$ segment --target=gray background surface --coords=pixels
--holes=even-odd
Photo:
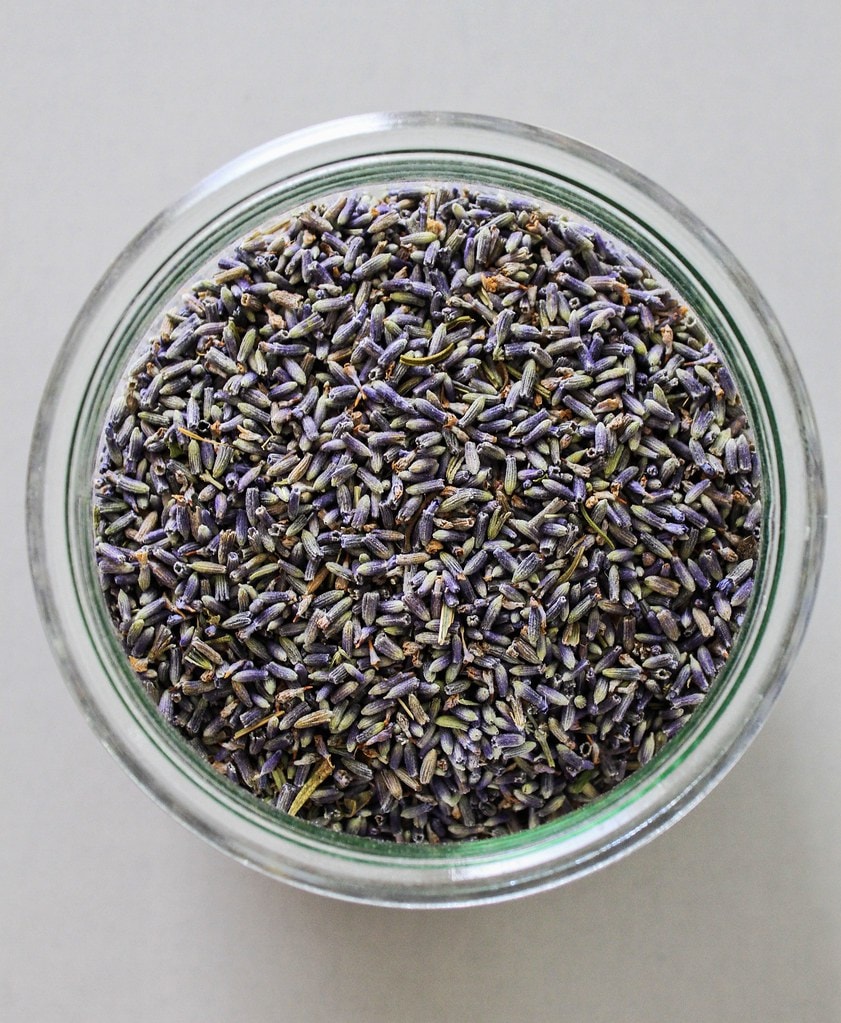
[[[841,365],[839,224],[839,7],[835,2],[417,3],[146,3],[6,4],[0,51],[0,193],[2,294],[0,612],[3,646],[0,787],[0,1019],[19,1021],[131,1021],[258,1019],[451,1021],[543,1020],[834,1023],[841,1018],[841,781],[838,596],[841,556],[837,515],[830,514],[829,548],[815,615],[787,686],[762,734],[724,782],[685,821],[631,857],[569,887],[496,908],[424,913],[361,908],[306,894],[255,875],[196,839],[152,804],[99,746],[72,701],[46,646],[28,580],[24,541],[25,460],[37,402],[62,337],[86,295],[113,257],[157,211],[223,162],[270,137],[319,120],[375,109],[444,108],[491,113],[545,125],[604,148],[663,184],[702,217],[742,260],[781,318],[806,378],[825,442],[831,509],[838,510]]]

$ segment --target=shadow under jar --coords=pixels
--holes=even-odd
[[[30,558],[43,618],[61,669],[96,732],[137,781],[179,820],[242,862],[301,887],[358,901],[406,906],[452,906],[495,901],[562,883],[613,860],[675,821],[702,797],[737,759],[766,717],[802,635],[813,600],[822,545],[823,485],[814,423],[798,372],[779,327],[750,279],[717,239],[669,195],[618,162],[573,140],[528,126],[469,115],[418,113],[361,117],[325,124],[278,139],[224,167],[151,224],[112,266],[79,315],[56,365],[42,404],[32,451],[29,494]],[[761,468],[762,522],[753,593],[734,647],[701,706],[650,762],[588,805],[533,828],[493,838],[414,845],[396,844],[323,829],[278,811],[215,772],[158,713],[128,662],[103,595],[94,554],[94,480],[107,411],[141,342],[222,251],[255,228],[280,219],[281,214],[339,194],[364,191],[377,198],[401,182],[464,186],[477,191],[522,196],[602,229],[641,257],[696,315],[738,385]]]

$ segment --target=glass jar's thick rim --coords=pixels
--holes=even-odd
[[[721,778],[748,744],[766,716],[802,634],[814,597],[823,544],[825,498],[817,432],[803,384],[779,324],[746,272],[712,232],[666,191],[615,159],[579,141],[528,125],[472,114],[415,112],[365,115],[316,125],[273,140],[222,167],[152,222],[123,252],[88,299],[60,352],[41,405],[31,452],[28,500],[30,561],[42,618],[62,672],[96,732],[142,787],[182,822],[240,860],[302,887],[360,901],[399,905],[457,905],[496,900],[561,883],[614,859],[677,820]],[[291,181],[304,180],[313,188],[339,165],[387,175],[390,167],[419,165],[443,154],[466,168],[503,167],[513,180],[568,182],[582,189],[582,204],[604,202],[650,245],[696,286],[720,303],[723,344],[743,364],[739,382],[751,395],[768,465],[772,505],[763,528],[773,531],[763,595],[750,610],[759,633],[723,698],[705,707],[681,734],[631,780],[584,809],[520,835],[412,848],[328,832],[270,811],[211,772],[157,716],[121,671],[91,608],[99,598],[84,581],[84,557],[78,527],[79,504],[89,483],[77,447],[90,447],[97,383],[109,379],[105,356],[126,358],[131,349],[119,346],[120,330],[143,312],[141,298],[154,293],[154,283],[180,271],[175,254],[198,237],[216,224],[231,225],[234,210],[258,210],[260,195],[271,196]]]

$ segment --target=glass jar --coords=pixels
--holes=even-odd
[[[59,355],[40,409],[31,455],[28,510],[30,558],[41,611],[59,667],[96,733],[140,785],[184,824],[245,864],[307,889],[359,901],[407,906],[450,906],[496,901],[563,883],[594,870],[650,839],[689,810],[732,767],[767,715],[801,639],[815,593],[823,538],[824,489],[815,424],[799,373],[778,323],[747,274],[711,232],[669,194],[623,164],[577,141],[523,124],[470,115],[417,113],[368,115],[320,125],[272,141],[223,167],[150,224],[117,259],[83,307]],[[749,612],[730,658],[707,698],[685,727],[648,765],[592,804],[530,831],[492,839],[410,847],[333,833],[279,813],[217,775],[158,714],[129,667],[101,595],[92,551],[92,479],[104,416],[130,356],[160,315],[216,253],[271,216],[332,193],[398,181],[458,182],[521,193],[600,225],[642,254],[695,311],[724,354],[747,407],[763,469],[764,504],[760,558]]]

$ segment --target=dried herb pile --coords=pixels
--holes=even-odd
[[[346,195],[255,233],[224,254],[212,276],[193,285],[140,352],[108,414],[95,488],[96,557],[106,599],[133,670],[163,715],[218,772],[289,814],[344,832],[406,842],[493,836],[530,828],[593,800],[654,757],[701,703],[727,657],[751,594],[761,511],[758,462],[736,385],[701,326],[642,259],[599,231],[512,196],[397,186],[385,197]]]

